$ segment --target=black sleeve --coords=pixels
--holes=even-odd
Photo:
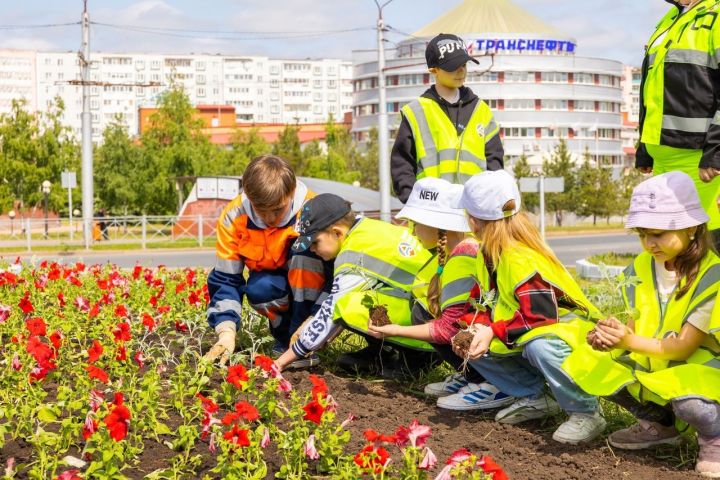
[[[636,153],[635,168],[649,167],[653,167],[654,161],[647,151],[644,143],[639,143]]]
[[[487,167],[488,171],[504,170],[504,150],[499,133],[486,142],[485,147],[485,152]]]
[[[709,127],[701,159],[699,164],[699,168],[707,168],[711,167],[715,169],[720,169],[720,125],[713,123]]]
[[[413,186],[416,181],[417,169],[415,142],[413,137],[412,130],[407,120],[403,115],[391,153],[391,176],[393,189],[399,200],[404,204],[409,197]]]

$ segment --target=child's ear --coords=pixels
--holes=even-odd
[[[437,67],[432,67],[428,69],[428,72],[433,75],[436,75],[437,73]]]
[[[340,227],[336,225],[331,227],[331,231],[335,234],[337,238],[342,238],[345,234],[345,230]]]

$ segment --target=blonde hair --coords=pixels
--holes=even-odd
[[[429,312],[436,318],[439,317],[441,312],[440,307],[441,288],[440,281],[440,273],[445,265],[447,258],[447,234],[446,230],[438,229],[437,249],[438,263],[438,270],[432,278],[428,287],[427,299]]]
[[[519,243],[537,252],[558,266],[562,266],[562,263],[542,239],[539,232],[524,212],[520,212],[499,220],[487,221],[471,217],[476,236],[480,242],[484,253],[492,261],[493,269],[497,268],[503,250],[513,243]],[[514,200],[510,200],[503,207],[503,212],[512,212],[516,207]]]
[[[297,184],[295,173],[286,160],[274,155],[262,155],[253,159],[248,165],[242,176],[242,186],[245,194],[255,208],[267,210],[275,208],[283,201],[294,193]]]

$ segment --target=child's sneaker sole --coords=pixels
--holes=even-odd
[[[286,369],[299,369],[310,368],[316,366],[320,364],[320,358],[315,354],[305,358],[301,358],[287,365]]]
[[[646,449],[661,445],[670,445],[675,446],[680,444],[683,440],[681,434],[675,437],[652,441],[627,443],[615,441],[613,442],[611,434],[608,438],[608,442],[612,447],[628,450],[639,450]]]

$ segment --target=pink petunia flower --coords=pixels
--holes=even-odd
[[[309,459],[314,460],[319,459],[319,454],[315,446],[315,435],[313,434],[308,437],[305,443],[304,450],[305,454]]]

